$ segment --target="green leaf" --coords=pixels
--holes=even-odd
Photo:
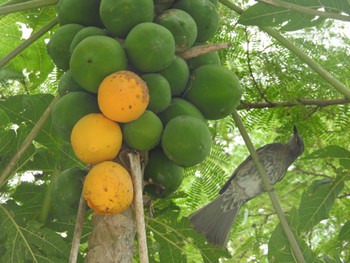
[[[339,177],[335,180],[325,179],[314,181],[305,191],[302,196],[299,208],[299,221],[300,219],[299,229],[302,231],[311,231],[312,228],[317,225],[320,221],[329,217],[329,213],[332,208],[336,198],[342,190],[344,186],[344,177]]]
[[[272,5],[265,3],[257,3],[246,10],[242,13],[239,19],[239,23],[246,25],[269,26],[276,27],[280,27],[280,30],[285,31],[291,31],[318,25],[324,20],[316,17],[316,16],[289,10],[289,9]],[[311,0],[307,1],[301,0],[285,0],[285,1],[293,4],[310,8],[317,10],[323,8],[336,12],[345,12],[349,13],[350,9],[350,5],[346,0],[336,1],[323,1]]]
[[[269,262],[284,263],[288,263],[297,262],[293,254],[292,249],[280,222],[273,231],[269,240],[268,247],[268,256]],[[294,230],[294,235],[300,248],[306,262],[311,263],[315,263],[322,262],[316,256],[316,255],[307,245],[303,240],[298,237]],[[289,223],[292,229],[295,229],[299,224],[299,218],[297,209],[293,208],[289,217]]]
[[[3,58],[5,56],[25,40],[22,36],[22,27],[36,31],[50,21],[55,15],[55,9],[52,7],[47,7],[39,10],[19,12],[1,17],[0,22],[0,57]],[[6,67],[10,71],[11,71],[15,79],[19,76],[25,74],[28,80],[25,87],[29,90],[36,90],[40,84],[41,84],[45,81],[49,74],[53,70],[54,66],[50,58],[47,54],[46,48],[45,37],[42,37],[34,43],[24,51],[15,57]]]
[[[183,217],[179,220],[179,208],[173,204],[170,203],[165,212],[163,210],[160,215],[149,219],[148,232],[149,230],[155,241],[154,244],[159,250],[159,254],[160,262],[198,262],[202,261],[207,263],[212,262],[217,262],[221,258],[231,258],[227,250],[218,248],[206,243],[203,237],[195,232],[191,226],[187,217]],[[199,251],[200,255],[194,260],[188,257],[194,257],[195,251]],[[186,253],[189,246],[192,252],[193,253]]]
[[[25,203],[27,206],[32,205],[36,205],[40,206],[44,197],[46,189],[46,185],[44,184],[38,185],[33,183],[27,182],[21,182],[19,186],[17,186],[15,191],[11,196],[14,200],[20,203]]]
[[[66,244],[61,236],[49,228],[43,227],[38,223],[32,220],[35,214],[35,206],[27,207],[18,205],[12,201],[8,201],[6,205],[0,205],[0,246],[3,250],[3,252],[0,256],[0,262],[24,262],[28,260],[31,262],[67,262],[69,252],[69,248]]]
[[[339,240],[344,241],[350,241],[350,221],[347,221],[342,227],[340,230],[339,235]]]
[[[339,159],[339,161],[340,165],[344,167],[346,169],[350,169],[350,151],[344,148],[337,145],[333,145],[317,150],[306,156],[301,159]]]
[[[25,235],[33,250],[40,259],[40,262],[54,262],[51,257],[60,258],[63,262],[63,259],[68,260],[69,252],[69,248],[66,244],[61,236],[54,231],[49,228],[45,227],[41,227],[36,221],[30,221],[25,229]]]
[[[0,131],[0,138],[5,138],[0,141],[1,156],[0,163],[0,169],[3,168],[17,151],[38,120],[46,110],[54,97],[50,94],[38,94],[34,95],[20,95],[12,96],[6,99],[0,99],[0,111],[4,113],[0,115],[5,117],[3,118],[12,125],[5,124],[4,131]],[[81,163],[77,161],[69,144],[64,143],[62,139],[55,133],[51,124],[51,119],[49,118],[44,125],[36,137],[35,140],[25,152],[21,159],[17,164],[17,171],[35,170],[52,171],[57,164],[63,168],[75,166],[81,166]]]

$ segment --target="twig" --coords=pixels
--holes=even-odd
[[[6,6],[0,7],[0,15],[5,15],[11,13],[22,11],[30,9],[43,7],[57,4],[58,2],[58,0],[35,0],[33,1],[29,1],[21,3],[17,3],[12,5],[8,5]]]
[[[245,109],[258,109],[264,108],[285,107],[292,107],[300,105],[304,105],[308,106],[310,105],[314,106],[323,107],[335,105],[340,105],[350,103],[350,100],[345,98],[340,98],[338,99],[321,100],[317,99],[299,99],[298,98],[296,102],[271,102],[273,101],[265,102],[251,102],[241,101],[241,103],[237,108],[238,110]]]
[[[11,173],[11,172],[16,165],[19,160],[22,156],[27,148],[28,148],[43,126],[50,115],[52,109],[59,99],[60,97],[58,94],[51,102],[43,114],[35,125],[22,144],[18,150],[12,158],[4,169],[3,172],[0,177],[0,189],[1,189],[7,180]]]
[[[264,93],[261,89],[254,76],[251,64],[250,52],[249,47],[250,41],[248,35],[247,28],[245,28],[245,34],[247,46],[246,50],[247,60],[248,69],[253,82],[260,95],[266,102],[270,102],[269,98],[268,100]]]
[[[192,47],[188,50],[183,53],[179,54],[179,56],[185,60],[186,60],[203,55],[209,53],[224,49],[228,48],[232,45],[230,42],[226,42],[224,43],[209,44],[205,45],[197,46]]]
[[[346,198],[350,197],[350,193],[345,193],[347,194],[339,195],[337,198],[339,199]]]
[[[145,222],[144,218],[143,195],[143,188],[142,183],[143,175],[141,169],[141,162],[139,153],[133,153],[131,152],[127,154],[130,160],[131,174],[133,179],[134,189],[134,203],[133,201],[134,206],[138,236],[139,254],[140,259],[140,263],[149,263],[148,256],[147,241],[146,237]]]
[[[340,14],[323,11],[319,11],[311,8],[290,3],[284,1],[276,0],[258,0],[256,1],[266,3],[268,4],[279,7],[283,7],[287,9],[301,13],[303,13],[326,18],[330,18],[345,21],[350,21],[350,16],[345,16]]]
[[[4,57],[0,60],[0,69],[4,66],[19,54],[25,49],[29,46],[46,33],[58,23],[56,18],[52,20],[38,31],[36,32],[32,35],[26,40],[20,44],[14,49]]]
[[[313,176],[326,178],[333,179],[333,177],[325,174],[315,173],[317,172],[312,172],[304,170],[297,166],[296,165],[294,170],[298,171],[300,173],[307,175],[311,175]]]
[[[268,193],[271,200],[273,206],[277,214],[283,229],[289,242],[294,255],[299,263],[304,263],[306,262],[289,224],[286,218],[283,210],[276,194],[273,187],[269,181],[265,169],[260,161],[255,149],[251,141],[242,121],[241,121],[240,117],[235,110],[232,115],[235,122],[241,134],[253,160],[263,181],[263,184]]]
[[[73,238],[70,253],[69,259],[69,263],[76,263],[78,258],[79,249],[81,237],[83,230],[84,223],[87,206],[85,200],[83,196],[83,194],[81,194],[76,220],[76,221]]]

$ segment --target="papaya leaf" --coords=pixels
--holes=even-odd
[[[50,94],[37,94],[35,95],[19,95],[0,100],[0,109],[3,113],[4,119],[11,124],[9,126],[8,123],[0,133],[0,138],[4,138],[0,143],[1,155],[0,164],[0,168],[3,168],[17,151],[26,137],[47,108],[54,97]],[[51,119],[49,118],[44,125],[36,137],[35,140],[25,152],[21,159],[17,164],[17,171],[34,170],[52,171],[55,167],[54,163],[57,163],[64,168],[74,165],[82,166],[75,158],[70,145],[66,144],[55,132],[51,124]]]
[[[69,249],[61,236],[54,231],[32,220],[35,217],[37,209],[41,206],[18,206],[14,201],[9,201],[4,205],[0,205],[0,245],[3,249],[3,253],[0,256],[0,262],[24,262],[28,260],[32,262],[67,262],[69,253]]]
[[[24,262],[27,257],[30,257],[32,262],[38,262],[34,253],[25,235],[24,226],[28,220],[27,219],[33,217],[33,209],[23,211],[22,207],[18,206],[14,201],[7,201],[6,205],[0,205],[0,245],[3,249],[3,253],[0,256],[0,262]]]
[[[17,186],[15,191],[11,196],[14,200],[18,202],[27,206],[40,206],[42,203],[45,193],[46,189],[46,185],[44,184],[38,185],[33,183],[27,182],[20,182],[22,183],[18,186]]]
[[[297,262],[294,256],[288,240],[280,223],[279,223],[273,231],[269,240],[268,247],[268,256],[269,262],[288,263]],[[307,262],[314,263],[323,262],[317,258],[316,254],[312,251],[302,239],[297,236],[295,231],[293,231],[298,244],[304,257]],[[290,225],[293,230],[295,230],[300,223],[297,209],[293,208],[290,215],[288,219]]]
[[[38,223],[34,221],[29,221],[25,230],[25,234],[27,238],[29,243],[33,249],[40,259],[40,262],[53,262],[52,257],[58,258],[62,260],[67,262],[69,253],[69,248],[66,244],[62,237],[54,231],[47,227],[43,227]],[[46,259],[45,261],[42,259]]]
[[[340,230],[339,235],[339,240],[344,241],[350,241],[350,221],[347,221],[342,227]]]
[[[339,177],[335,180],[325,179],[315,181],[304,191],[299,207],[299,221],[300,219],[299,229],[302,231],[309,231],[320,222],[320,221],[329,217],[330,210],[331,210],[336,198],[342,190],[344,186],[344,182],[343,181],[345,177]]]
[[[304,157],[302,158],[305,159],[339,159],[339,164],[345,168],[346,169],[350,169],[350,151],[344,148],[337,145],[331,145],[324,148],[315,151]]]
[[[272,5],[265,3],[258,3],[253,5],[243,12],[239,19],[239,23],[246,25],[269,26],[278,27],[283,31],[291,31],[309,27],[317,26],[325,20],[318,18],[314,15],[296,12],[285,8]],[[336,1],[322,1],[312,0],[308,1],[298,0],[285,0],[285,1],[293,4],[310,8],[317,10],[322,8],[338,13],[343,12],[350,13],[350,5],[346,0]]]
[[[1,17],[0,22],[0,42],[1,48],[0,53],[0,57],[4,57],[21,43],[25,40],[26,36],[23,35],[24,29],[36,31],[50,21],[55,15],[55,9],[52,7],[45,7],[35,11],[31,10],[29,11],[19,12]],[[55,67],[47,54],[45,40],[43,36],[40,39],[27,48],[13,59],[6,67],[13,73],[13,79],[17,79],[23,73],[28,79],[26,85],[29,90],[36,90],[40,84],[44,82]]]

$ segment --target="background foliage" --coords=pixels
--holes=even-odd
[[[295,124],[305,141],[306,151],[290,170],[283,181],[276,185],[276,190],[307,262],[350,262],[350,186],[349,181],[350,159],[350,117],[349,100],[336,104],[332,103],[331,99],[344,99],[343,95],[312,70],[293,53],[263,31],[263,27],[273,27],[344,84],[350,87],[350,40],[344,28],[350,29],[348,23],[304,13],[300,13],[269,5],[260,0],[258,4],[242,0],[235,3],[245,10],[241,16],[224,5],[219,5],[221,26],[213,42],[231,42],[233,47],[220,52],[222,62],[239,76],[244,91],[239,113],[256,147],[275,141],[285,142],[292,133]],[[243,207],[233,228],[227,250],[222,250],[206,244],[203,238],[192,230],[186,218],[189,214],[216,197],[219,189],[237,166],[249,155],[232,118],[228,117],[210,124],[214,145],[210,156],[199,166],[186,170],[186,177],[179,192],[167,199],[154,201],[147,214],[148,232],[148,242],[151,262],[218,262],[219,257],[226,262],[296,262],[267,194],[262,195],[252,200]],[[85,167],[73,157],[71,147],[56,136],[49,119],[17,163],[9,181],[0,190],[0,262],[67,262],[75,221],[75,217],[66,217],[51,208],[49,198],[46,193],[50,181],[58,172],[70,167]],[[52,32],[48,32],[0,70],[0,172],[4,169],[57,93],[57,81],[62,73],[54,67],[46,52],[46,44]],[[0,17],[0,57],[4,57],[28,37],[23,28],[36,32],[56,15],[54,6],[15,13]],[[327,11],[335,14],[350,15],[350,6],[347,0],[318,1],[289,0],[285,2]],[[86,222],[79,260],[83,261],[90,226],[88,214]],[[323,102],[330,102],[327,107]],[[229,1],[219,1],[225,4]]]

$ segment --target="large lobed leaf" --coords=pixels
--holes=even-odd
[[[319,149],[315,151],[304,157],[302,158],[305,159],[338,159],[341,166],[346,169],[350,169],[350,151],[340,146],[336,145],[331,145],[320,149]]]
[[[335,180],[325,179],[314,181],[305,191],[302,196],[299,208],[299,219],[300,221],[299,228],[301,231],[308,232],[322,220],[327,219],[334,203],[337,197],[340,193],[344,187],[344,182],[345,177],[340,176]]]
[[[289,242],[280,223],[279,223],[272,233],[269,241],[268,248],[269,248],[268,253],[269,262],[283,263],[287,263],[298,262],[295,257]],[[311,263],[315,263],[322,262],[315,254],[307,245],[303,240],[296,235],[297,233],[296,231],[293,231],[298,244],[306,262]],[[300,222],[298,216],[298,212],[294,207],[291,211],[289,219],[289,223],[292,229],[295,230]]]
[[[44,82],[52,71],[54,66],[50,58],[47,54],[46,48],[45,37],[42,37],[17,56],[4,68],[0,69],[0,81],[5,81],[9,79],[24,79],[25,75],[28,81],[26,85],[29,90],[37,90],[37,87]],[[55,15],[55,11],[53,7],[48,7],[35,10],[20,12],[0,17],[0,57],[3,58],[25,40],[23,33],[32,30],[35,32],[49,22]],[[24,32],[23,28],[28,28]]]
[[[296,12],[285,8],[272,5],[265,3],[257,3],[243,12],[239,19],[239,23],[246,25],[269,26],[278,27],[283,31],[291,31],[318,25],[324,20],[319,18],[314,15]],[[343,12],[350,14],[350,3],[346,0],[326,1],[310,0],[306,1],[302,0],[286,0],[283,2],[287,2],[304,7],[311,8],[317,10],[323,8],[329,11],[338,13]]]
[[[39,212],[44,196],[46,184],[36,185],[32,183],[22,182],[11,196],[12,200],[7,200],[5,204],[0,204],[0,262],[23,262],[27,261],[34,262],[67,262],[69,252],[69,248],[63,239],[58,233],[51,229],[43,226],[34,220]]]
[[[54,97],[50,94],[38,94],[34,95],[19,95],[0,100],[0,117],[2,121],[0,125],[0,147],[1,151],[0,170],[4,168],[12,157],[19,149],[25,139],[47,108]],[[17,164],[17,171],[37,170],[42,171],[52,171],[57,165],[63,168],[79,164],[73,156],[71,147],[63,142],[55,132],[52,127],[50,117],[41,129],[35,139],[35,142],[30,145],[20,160]]]

